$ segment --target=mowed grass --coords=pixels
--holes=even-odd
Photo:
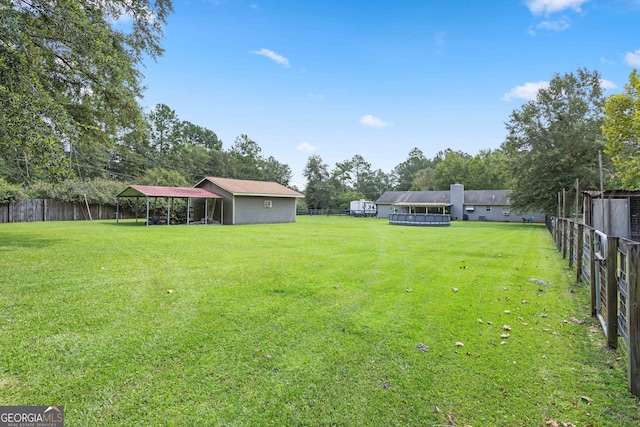
[[[296,224],[241,226],[145,226],[107,222],[61,222],[0,225],[0,405],[65,405],[66,426],[134,425],[201,426],[307,425],[370,426],[546,426],[548,420],[580,426],[635,426],[640,424],[639,402],[628,393],[624,358],[607,349],[602,331],[590,317],[588,288],[573,283],[574,273],[567,268],[546,229],[542,225],[459,222],[445,228],[389,226],[386,220],[340,217],[299,217]]]

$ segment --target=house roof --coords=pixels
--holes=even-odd
[[[380,196],[376,202],[376,204],[381,204],[398,205],[403,204],[409,206],[417,206],[417,204],[423,204],[428,203],[432,206],[446,206],[450,205],[450,191],[387,191]]]
[[[220,188],[234,195],[253,196],[288,197],[303,198],[304,195],[275,182],[248,180],[213,177],[205,177],[193,187],[197,187],[201,186],[203,182],[208,181]]]
[[[509,205],[510,203],[508,197],[512,190],[464,190],[464,204],[473,205],[475,204],[480,205]]]
[[[116,197],[158,197],[181,198],[222,198],[222,196],[203,188],[181,187],[149,186],[141,185],[131,185],[117,195]]]

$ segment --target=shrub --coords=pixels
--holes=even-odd
[[[25,198],[25,194],[21,187],[17,185],[8,183],[7,181],[0,177],[0,204],[8,204],[14,202],[19,199]]]

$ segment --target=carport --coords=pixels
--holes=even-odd
[[[147,227],[151,223],[150,210],[150,199],[167,198],[167,216],[165,220],[167,226],[173,222],[170,213],[173,199],[179,198],[187,200],[187,209],[186,224],[193,223],[193,218],[190,218],[191,212],[191,201],[193,198],[205,200],[204,217],[204,225],[214,221],[209,219],[209,200],[213,199],[211,219],[216,208],[216,199],[222,199],[222,196],[209,190],[203,188],[181,187],[149,186],[139,185],[131,185],[116,196],[117,201],[116,206],[116,223],[119,223],[120,213],[120,198],[124,197],[140,199],[144,197],[146,201],[146,223]],[[224,205],[220,203],[222,210]],[[137,218],[137,209],[136,211],[136,220]]]

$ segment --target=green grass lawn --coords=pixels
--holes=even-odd
[[[547,426],[547,420],[578,426],[639,426],[640,406],[627,390],[625,360],[607,349],[603,332],[590,317],[588,288],[573,283],[574,273],[567,268],[546,229],[542,225],[460,222],[441,228],[389,226],[386,220],[342,217],[299,217],[296,224],[241,226],[145,226],[107,222],[0,224],[0,405],[64,405],[66,426],[133,425],[204,426],[305,425],[372,426]]]

